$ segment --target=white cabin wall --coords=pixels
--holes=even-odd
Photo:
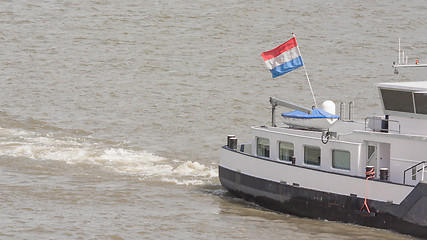
[[[393,168],[391,172],[390,171],[390,176],[394,176],[390,180],[397,181],[403,184],[404,171],[409,168],[422,161],[427,161],[426,148],[427,144],[426,142],[409,140],[403,140],[399,141],[393,141],[391,145],[391,149],[390,153],[391,163]]]
[[[341,139],[356,141],[364,141],[363,149],[366,151],[366,141],[381,143],[378,145],[385,144],[390,144],[390,152],[389,179],[391,182],[403,183],[403,171],[422,161],[427,161],[427,156],[426,152],[427,148],[427,137],[400,135],[389,133],[358,131],[353,132],[355,133],[342,137]],[[361,154],[362,158],[360,162],[362,163],[362,168],[366,167],[366,162],[367,152]],[[384,151],[380,146],[379,151]],[[379,172],[379,168],[375,170]]]
[[[348,174],[355,176],[362,176],[366,173],[362,168],[362,172],[360,169],[361,161],[360,163],[361,156],[362,144],[358,143],[347,142],[336,140],[331,140],[326,144],[322,144],[321,148],[322,154],[322,160],[323,164],[322,170],[329,171],[338,172]],[[333,168],[332,163],[332,150],[342,150],[350,152],[350,170],[344,170]]]
[[[427,138],[427,119],[420,119],[408,117],[393,116],[391,113],[390,120],[394,120],[399,122],[400,126],[400,134],[408,134],[422,136],[426,136]]]
[[[362,147],[361,143],[348,142],[331,139],[327,144],[323,144],[321,140],[321,132],[309,131],[304,131],[305,135],[301,135],[302,131],[298,131],[299,135],[295,135],[290,129],[288,133],[283,129],[279,132],[266,131],[268,129],[258,128],[253,128],[252,152],[256,155],[257,146],[257,137],[266,138],[270,140],[270,159],[279,161],[279,142],[282,141],[294,143],[294,155],[296,159],[295,164],[299,166],[307,166],[314,169],[318,169],[326,171],[347,174],[355,176],[365,176],[364,164],[361,161]],[[351,156],[350,165],[350,170],[336,169],[332,167],[332,149],[349,151]],[[320,166],[310,165],[304,163],[304,146],[308,145],[320,147],[321,151],[321,162]]]
[[[358,169],[359,171],[359,176],[366,176],[366,161],[368,153],[366,145],[366,143],[364,143],[360,145],[359,163]]]

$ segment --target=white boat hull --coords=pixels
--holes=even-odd
[[[424,217],[427,207],[427,183],[420,182],[416,187],[377,180],[367,180],[361,177],[338,174],[333,174],[320,170],[307,168],[290,164],[257,157],[224,147],[221,154],[221,160],[219,166],[219,177],[222,185],[235,195],[254,202],[271,209],[304,217],[319,218],[358,224],[362,225],[388,229],[425,238],[427,234],[427,221]],[[367,206],[364,206],[365,195]],[[365,190],[368,183],[369,191]]]

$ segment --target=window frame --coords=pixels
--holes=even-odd
[[[349,150],[337,149],[331,149],[331,164],[332,168],[336,170],[349,171],[351,170],[351,152]],[[343,168],[334,166],[334,158],[335,154],[334,156],[334,151],[336,151],[348,153],[348,170],[347,168]]]
[[[285,141],[278,141],[279,149],[278,158],[280,161],[291,162],[295,161],[295,147],[294,143]],[[285,152],[292,151],[292,155],[288,154],[286,157],[283,153],[282,155],[282,149],[286,149],[287,151]],[[284,144],[288,144],[292,145],[292,149],[288,148],[283,148],[281,147],[282,143]],[[282,156],[285,156],[284,160],[283,158],[282,160]]]
[[[304,160],[304,164],[312,166],[320,167],[321,165],[321,156],[322,151],[320,147],[319,146],[309,145],[305,145],[303,146]],[[316,161],[308,161],[307,156],[306,148],[311,148],[313,150],[318,149],[319,151],[319,153],[317,157],[319,159]]]
[[[383,102],[383,106],[386,111],[393,111],[414,114],[412,113],[416,113],[414,96],[413,92],[409,91],[400,90],[392,89],[384,89],[380,89],[382,104]]]
[[[268,138],[260,137],[256,137],[256,153],[258,157],[269,158],[270,158],[270,140]],[[260,144],[260,140],[267,140],[267,145],[263,144]],[[261,155],[260,152],[260,151],[263,151]],[[261,149],[260,146],[263,146]],[[266,146],[268,147],[265,147]]]
[[[414,94],[413,92],[414,98],[415,108],[415,112],[418,114],[427,114],[427,108],[425,103],[427,102],[427,93],[423,92],[415,92]]]

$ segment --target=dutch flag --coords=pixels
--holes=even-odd
[[[270,70],[273,78],[275,78],[291,71],[300,67],[304,65],[295,37],[289,40],[281,45],[269,51],[264,52],[260,55],[264,58],[265,63]]]

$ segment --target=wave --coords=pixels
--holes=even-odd
[[[49,160],[62,161],[68,164],[87,164],[96,165],[105,170],[112,171],[125,175],[135,176],[144,181],[158,181],[180,185],[202,185],[214,183],[217,178],[217,172],[215,168],[206,166],[196,161],[191,161],[173,160],[152,154],[146,151],[139,151],[118,147],[112,147],[101,142],[90,138],[62,137],[56,137],[51,134],[41,134],[37,132],[20,129],[6,128],[0,128],[0,156],[21,157],[32,159],[38,161]]]

